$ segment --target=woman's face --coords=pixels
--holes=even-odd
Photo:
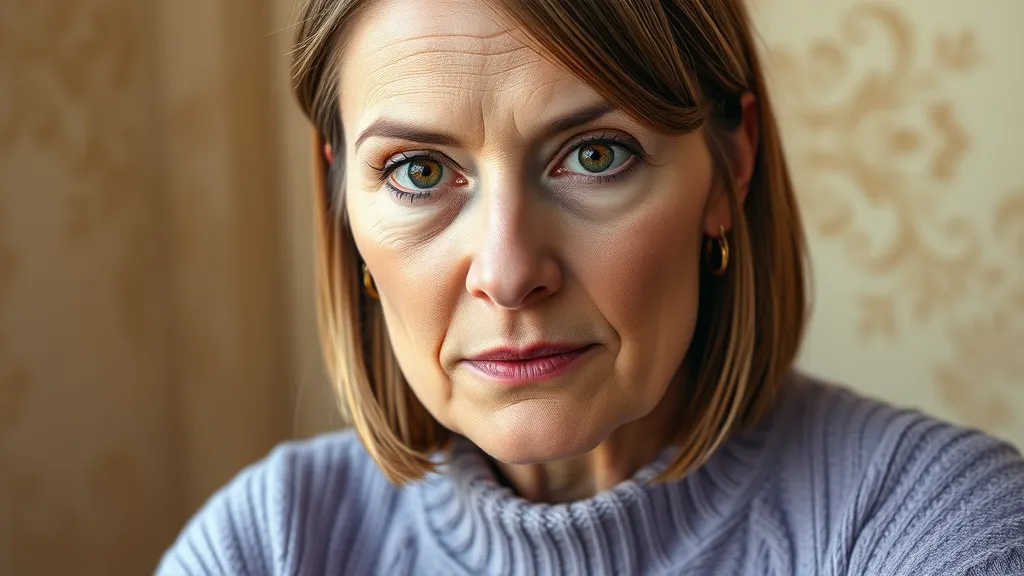
[[[356,246],[375,279],[395,354],[414,393],[438,421],[506,463],[542,462],[576,456],[595,447],[617,429],[652,412],[665,395],[690,344],[697,312],[702,237],[728,227],[728,207],[721,194],[712,194],[712,163],[700,133],[673,137],[648,128],[607,104],[596,92],[510,35],[477,0],[384,0],[355,25],[341,60],[341,111],[345,129],[346,205]]]

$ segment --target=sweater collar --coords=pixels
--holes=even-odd
[[[431,474],[419,485],[427,531],[444,556],[471,573],[563,574],[569,568],[579,568],[578,573],[646,573],[681,566],[734,525],[757,487],[770,417],[753,430],[732,438],[701,468],[676,482],[651,483],[670,463],[674,451],[668,450],[629,479],[591,498],[569,503],[549,504],[526,501],[498,482],[485,454],[467,440],[458,439],[447,463],[438,474]]]

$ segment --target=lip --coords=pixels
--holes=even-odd
[[[522,385],[552,378],[565,373],[578,364],[580,359],[595,346],[593,345],[539,343],[523,348],[504,347],[487,350],[464,360],[466,364],[485,377],[508,385]]]

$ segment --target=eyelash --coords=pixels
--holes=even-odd
[[[411,156],[404,153],[400,154],[401,157],[394,157],[390,159],[380,168],[372,167],[376,172],[377,185],[385,185],[398,200],[411,203],[420,200],[424,200],[433,196],[433,191],[429,190],[417,193],[412,193],[402,190],[391,183],[390,177],[393,172],[412,161],[426,158],[438,162],[448,168],[454,163],[445,155],[431,151],[423,151]]]
[[[370,166],[376,173],[375,177],[377,184],[386,186],[391,194],[401,201],[412,203],[430,198],[435,193],[431,190],[417,193],[407,192],[393,185],[390,180],[391,173],[412,161],[426,158],[437,162],[450,169],[454,162],[444,154],[431,151],[423,151],[410,156],[403,153],[390,159],[380,168]],[[598,135],[583,136],[575,140],[561,157],[564,161],[571,154],[587,144],[600,144],[622,147],[632,155],[629,166],[610,175],[575,176],[603,184],[611,183],[622,178],[631,173],[638,163],[647,161],[647,155],[637,143],[631,139],[624,141],[617,138],[614,134],[610,136],[605,133]],[[458,167],[459,172],[462,168]]]
[[[386,179],[385,185],[394,196],[399,200],[412,203],[418,200],[423,200],[429,198],[434,195],[432,191],[428,191],[417,193],[410,193],[396,187],[388,181]]]
[[[561,157],[563,161],[580,148],[589,144],[600,144],[619,147],[628,151],[631,155],[630,164],[624,168],[619,169],[610,175],[576,176],[600,183],[610,183],[620,179],[631,173],[638,163],[647,161],[647,155],[639,144],[632,139],[625,141],[618,139],[615,134],[609,135],[603,133],[599,135],[584,136],[577,139],[569,146],[565,154]]]

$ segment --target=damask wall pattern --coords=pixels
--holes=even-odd
[[[789,154],[814,257],[816,304],[801,363],[806,369],[901,404],[909,405],[999,434],[1024,446],[1024,227],[1024,173],[1019,169],[1024,121],[1024,77],[1018,61],[1024,42],[1011,23],[1024,22],[1024,3],[993,0],[971,3],[948,1],[807,2],[798,0],[759,0],[752,6],[761,30]]]

